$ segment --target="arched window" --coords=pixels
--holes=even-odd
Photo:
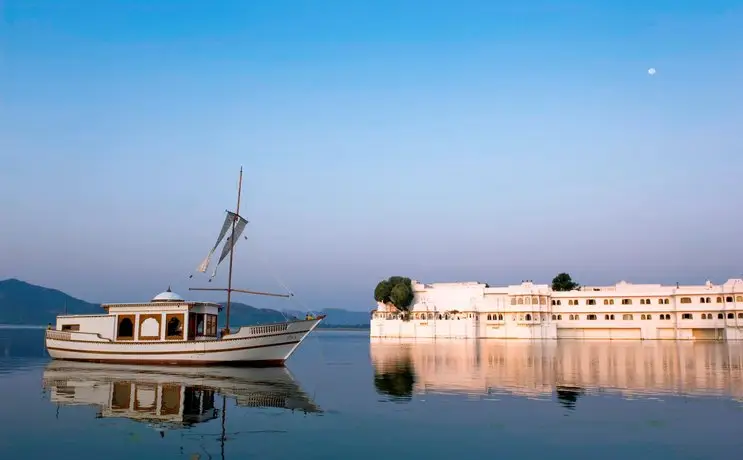
[[[706,303],[706,299],[703,297],[700,298],[700,303]]]
[[[173,317],[167,322],[167,336],[171,337],[178,336],[182,336],[182,324],[179,318]]]
[[[117,334],[117,338],[121,339],[122,338],[133,338],[134,334],[134,330],[133,321],[128,317],[124,317],[119,320]]]
[[[733,302],[733,297],[731,296],[727,296],[725,301],[728,302]]]
[[[503,321],[503,315],[501,314],[498,315],[498,320],[501,321]]]
[[[525,317],[526,321],[531,321],[532,319],[532,315],[527,313]]]

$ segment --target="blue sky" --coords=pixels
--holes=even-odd
[[[558,271],[569,271],[581,283],[722,281],[743,273],[742,142],[743,110],[743,2],[721,1],[323,1],[221,2],[5,0],[0,29],[0,278],[13,277],[58,288],[93,301],[140,300],[168,286],[186,295],[189,275],[213,244],[226,208],[233,208],[238,168],[245,166],[243,213],[250,219],[249,239],[238,244],[236,286],[275,290],[287,283],[306,306],[369,309],[377,280],[397,273],[426,281],[480,280],[499,285],[529,279],[547,283]],[[267,307],[293,306],[269,299],[240,297],[244,301]]]

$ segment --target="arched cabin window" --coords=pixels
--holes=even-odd
[[[172,315],[174,316],[168,315],[166,326],[166,337],[169,339],[179,339],[183,337],[183,322],[180,316]]]
[[[134,339],[134,326],[132,318],[129,316],[120,316],[118,325],[117,330],[117,339]]]

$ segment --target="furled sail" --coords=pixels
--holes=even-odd
[[[227,210],[227,214],[226,216],[218,237],[213,247],[209,252],[198,268],[198,272],[205,273],[208,267],[211,257],[219,245],[236,216],[237,215]]]
[[[215,266],[214,270],[211,276],[212,278],[216,275],[217,267],[233,249],[236,242],[244,230],[248,222],[247,220],[241,217],[231,213],[237,221],[235,225],[233,233],[226,240],[221,253],[219,260]]]

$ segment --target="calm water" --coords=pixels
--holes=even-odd
[[[447,341],[408,343],[396,341],[371,341],[364,332],[321,331],[311,336],[284,369],[178,369],[74,364],[48,360],[43,347],[43,330],[0,330],[0,450],[2,458],[109,459],[393,459],[512,458],[599,459],[656,458],[701,459],[738,458],[743,448],[743,344],[648,342],[591,342]]]

